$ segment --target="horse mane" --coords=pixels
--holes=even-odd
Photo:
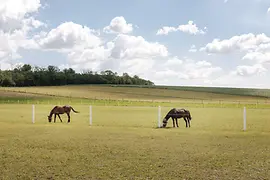
[[[52,115],[54,111],[58,106],[54,106],[54,108],[50,111],[50,115],[48,116],[52,116]]]
[[[165,120],[166,118],[166,122],[170,117],[170,114],[175,113],[176,109],[177,108],[174,108],[172,109],[168,112],[164,118]]]

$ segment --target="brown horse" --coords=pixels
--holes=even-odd
[[[178,109],[174,108],[170,110],[164,118],[163,121],[163,128],[165,128],[169,119],[172,118],[173,122],[173,127],[175,127],[175,120],[176,122],[177,127],[179,127],[178,124],[178,118],[183,118],[185,120],[186,124],[186,129],[189,125],[190,128],[190,120],[192,119],[189,111],[185,109]]]
[[[48,117],[48,121],[51,122],[52,120],[52,116],[54,113],[54,124],[56,121],[56,115],[58,116],[61,122],[62,122],[62,120],[59,114],[63,114],[66,113],[68,117],[68,123],[70,123],[70,112],[71,110],[76,113],[80,113],[78,111],[74,110],[71,106],[67,105],[63,106],[55,106],[51,111]]]

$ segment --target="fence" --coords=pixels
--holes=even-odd
[[[162,127],[161,116],[162,113],[161,106],[158,106],[157,117],[157,127],[160,128]],[[245,132],[246,128],[246,107],[244,107],[243,110],[243,129]],[[92,105],[90,105],[89,108],[89,125],[92,126]],[[35,123],[35,105],[32,105],[32,123]],[[140,107],[136,107],[137,109]],[[122,114],[121,111],[120,114]],[[166,111],[165,114],[166,116]],[[133,108],[135,108],[134,106]],[[163,113],[164,115],[164,112]]]
[[[252,108],[270,108],[270,102],[267,100],[254,101],[254,100],[237,101],[229,100],[192,100],[170,101],[153,101],[155,100],[150,101],[144,100],[145,101],[140,100],[134,101],[136,100],[121,100],[99,99],[85,99],[81,100],[75,99],[64,100],[52,99],[51,100],[45,99],[44,100],[40,99],[35,100],[23,99],[0,99],[0,104],[30,104],[43,105],[47,104],[48,105],[53,104],[62,105],[66,104],[83,105],[87,105],[89,104],[97,106],[145,106],[156,107],[160,106],[165,107],[192,107],[211,108],[215,107],[224,108],[245,108],[243,107]]]
[[[71,121],[70,126],[98,127],[131,128],[156,128],[161,126],[162,120],[170,109],[175,106],[166,107],[162,106],[158,107],[142,106],[107,106],[85,105],[72,105],[74,109],[80,112],[78,114],[71,112]],[[270,112],[268,109],[260,108],[210,108],[184,107],[189,110],[190,110],[192,118],[191,123],[191,131],[225,131],[236,131],[243,130],[265,132],[270,131],[270,120],[269,122]],[[57,116],[56,120],[56,124],[53,123],[49,124],[47,116],[55,104],[37,104],[33,105],[27,104],[5,104],[0,106],[0,111],[1,115],[0,119],[0,123],[29,124],[34,124],[37,126],[42,125],[52,125],[61,126],[67,124],[67,117],[65,114],[61,115],[63,123],[61,124]],[[183,119],[179,119],[179,129],[185,129],[185,123]],[[167,127],[172,127],[172,121],[169,120]]]

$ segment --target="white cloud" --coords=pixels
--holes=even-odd
[[[156,42],[150,42],[146,41],[143,37],[139,36],[132,36],[120,34],[113,40],[113,45],[111,55],[114,58],[126,59],[141,58],[147,58],[160,57],[158,56],[164,57],[168,56],[168,51],[166,47]]]
[[[40,0],[23,0],[25,1],[19,0],[1,0],[0,9],[0,29],[4,31],[5,32],[12,32],[15,30],[21,29],[25,26],[25,22],[29,24],[28,20],[32,19],[32,24],[33,22],[37,23],[37,20],[33,21],[34,19],[30,17],[31,18],[27,18],[27,15],[37,12],[40,7],[41,7]]]
[[[232,86],[242,87],[261,86],[263,81],[257,82],[256,78],[260,77],[265,77],[268,71],[268,64],[270,61],[270,38],[264,34],[259,34],[255,35],[251,33],[245,34],[238,36],[233,36],[232,38],[223,40],[216,39],[209,43],[204,47],[199,50],[209,53],[215,53],[226,54],[234,52],[238,52],[245,53],[241,59],[249,65],[240,65],[226,74],[221,76],[217,79],[212,81],[214,84],[218,85],[222,84],[226,86],[230,84]]]
[[[133,25],[129,23],[128,24],[123,16],[118,16],[120,17],[116,17],[111,20],[110,25],[103,28],[103,31],[107,33],[121,33],[125,34],[130,33],[133,31]]]
[[[178,59],[178,57],[175,57],[168,59],[166,63],[166,66],[170,68],[170,69],[175,68],[177,71],[183,64],[183,60]]]
[[[259,75],[264,73],[268,70],[265,68],[260,64],[254,64],[256,65],[252,65],[250,66],[246,65],[238,66],[236,70],[237,71],[232,72],[235,73],[236,75],[243,76],[248,76]]]
[[[221,73],[222,73],[222,68],[215,66],[209,62],[207,61],[197,61],[189,59],[184,59],[182,60],[176,57],[174,57],[162,61],[156,62],[156,63],[151,70],[150,68],[148,72],[145,76],[150,79],[154,81],[158,84],[167,83],[176,84],[183,83],[192,83],[196,82],[200,84],[209,83],[213,75],[213,77],[214,77]]]
[[[71,22],[67,22],[60,24],[60,25],[43,36],[38,42],[41,48],[45,49],[54,50],[73,50],[78,49],[91,48],[99,46],[102,42],[100,38],[95,34],[99,33],[87,27]]]
[[[178,74],[180,73],[169,69],[165,69],[167,70],[162,70],[158,71],[154,74],[153,75],[149,75],[148,77],[151,81],[155,80],[153,81],[157,84],[166,84],[170,83],[173,78],[173,80],[174,82],[178,80],[181,75]]]
[[[77,70],[88,69],[95,71],[101,71],[106,69],[110,69],[119,73],[127,72],[131,75],[138,75],[144,78],[150,79],[157,82],[164,82],[174,76],[176,81],[185,80],[196,80],[204,82],[208,82],[211,75],[221,72],[221,68],[213,65],[209,62],[205,61],[196,61],[188,59],[182,60],[176,57],[170,57],[167,48],[163,45],[156,42],[149,42],[140,36],[135,36],[120,34],[115,38],[104,46],[85,49],[81,51],[73,51],[68,54],[68,65],[62,65],[62,67],[71,67],[77,69]]]
[[[33,15],[38,12],[41,7],[41,4],[39,0],[26,0],[22,1],[14,0],[2,0],[0,4],[0,60],[1,68],[3,69],[7,68],[11,66],[11,60],[15,60],[21,58],[21,56],[18,52],[19,48],[26,49],[35,48],[36,46],[35,42],[29,34],[33,35],[35,29],[46,26],[46,24],[36,19]]]
[[[191,34],[194,35],[201,34],[205,34],[207,29],[208,28],[204,27],[204,30],[198,28],[196,24],[193,23],[193,21],[188,21],[188,24],[182,25],[177,26],[179,27],[173,27],[165,26],[158,30],[156,34],[157,35],[168,35],[168,33],[172,32],[181,31],[185,33]]]
[[[110,49],[103,47],[105,46],[100,46],[94,48],[81,50],[75,51],[71,51],[71,52],[67,54],[67,59],[68,65],[69,65],[73,68],[78,69],[76,70],[89,69],[94,71],[98,71],[102,70],[102,65],[103,63],[107,63],[110,57]]]
[[[184,71],[187,76],[188,74],[188,79],[208,79],[211,75],[215,73],[223,71],[222,70],[222,68],[214,66],[209,62],[202,60],[204,61],[199,61],[195,62],[190,60],[185,63],[187,64],[184,64]]]
[[[239,67],[234,70],[220,76],[212,80],[212,84],[216,85],[214,86],[229,87],[250,88],[269,88],[270,84],[268,80],[269,78],[269,71],[267,71],[263,69],[261,69],[260,65],[254,65],[254,67],[250,66],[244,67],[244,68],[240,66],[240,69]]]
[[[270,13],[270,6],[267,10],[267,13]]]
[[[102,46],[80,50],[73,51],[68,54],[68,62],[73,65],[76,65],[76,69],[86,68],[88,67],[94,71],[98,71],[106,69],[113,69],[119,72],[127,71],[131,73],[139,72],[143,72],[143,70],[147,70],[147,68],[151,68],[154,62],[153,58],[163,58],[168,56],[168,52],[165,46],[155,42],[149,42],[140,36],[134,36],[119,34],[116,38],[106,44],[106,46]]]
[[[14,69],[17,65],[21,65],[24,63],[19,63],[13,64],[10,62],[4,61],[0,61],[0,69],[3,70],[10,70]]]
[[[153,58],[158,57],[166,57],[168,54],[167,48],[159,43],[147,42],[144,38],[140,37],[119,34],[116,38],[109,42],[104,45],[93,47],[72,49],[69,51],[60,51],[63,53],[67,53],[67,61],[70,67],[74,68],[78,70],[86,69],[90,69],[94,71],[99,71],[107,69],[112,69],[118,72],[128,72],[132,73],[137,71],[141,71],[146,68],[151,66],[153,63]],[[62,65],[62,67],[66,67],[68,65]]]
[[[73,63],[82,63],[92,61],[97,61],[95,60],[102,61],[109,57],[109,54],[110,52],[102,46],[100,46],[92,49],[87,49],[80,51],[73,51],[68,54],[68,60]]]
[[[200,51],[204,51],[208,53],[221,53],[225,54],[226,53],[230,53],[236,51],[245,51],[249,50],[256,49],[257,46],[263,43],[267,43],[270,42],[270,38],[264,34],[261,34],[255,35],[251,33],[247,34],[245,34],[237,36],[233,36],[232,38],[223,40],[215,39],[210,43],[206,44],[206,46],[200,49]]]
[[[189,50],[189,52],[197,52],[196,46],[194,45],[192,45]]]
[[[251,60],[256,62],[257,63],[269,63],[270,61],[270,52],[265,53],[257,52],[250,52],[248,53],[241,59],[246,60]]]

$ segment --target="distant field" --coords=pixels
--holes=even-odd
[[[266,97],[270,97],[270,89],[258,89],[246,88],[242,88],[216,87],[208,87],[184,86],[157,86],[154,88],[164,89],[179,90],[186,91],[205,92],[215,93],[222,94],[232,95],[249,96],[253,96]]]
[[[186,87],[168,87],[158,86],[153,88],[136,86],[121,86],[99,85],[80,85],[76,86],[68,86],[42,87],[0,88],[0,101],[7,103],[14,101],[34,102],[49,103],[55,102],[56,103],[88,103],[106,105],[114,105],[118,104],[123,105],[166,105],[173,104],[178,105],[185,104],[187,105],[192,104],[198,106],[206,106],[216,104],[220,106],[228,104],[232,106],[244,104],[252,104],[257,106],[261,104],[266,104],[268,108],[269,101],[270,102],[268,97],[263,97],[264,91],[268,93],[268,91],[245,89],[210,88]],[[16,95],[13,97],[13,92]]]
[[[109,107],[93,106],[93,125],[89,127],[89,110],[87,105],[74,105],[75,109],[82,113],[77,114],[71,113],[71,124],[66,123],[67,117],[62,115],[63,123],[48,123],[46,118],[52,105],[36,105],[36,124],[31,124],[31,105],[6,104],[0,106],[0,179],[199,179],[268,179],[270,175],[270,157],[269,153],[270,147],[269,141],[270,129],[270,111],[261,109],[247,109],[247,132],[242,132],[242,110],[234,108],[189,108],[192,116],[191,128],[185,128],[184,122],[181,118],[179,128],[157,129],[157,107]],[[162,108],[162,118],[170,108]],[[167,126],[172,127],[171,119]]]

